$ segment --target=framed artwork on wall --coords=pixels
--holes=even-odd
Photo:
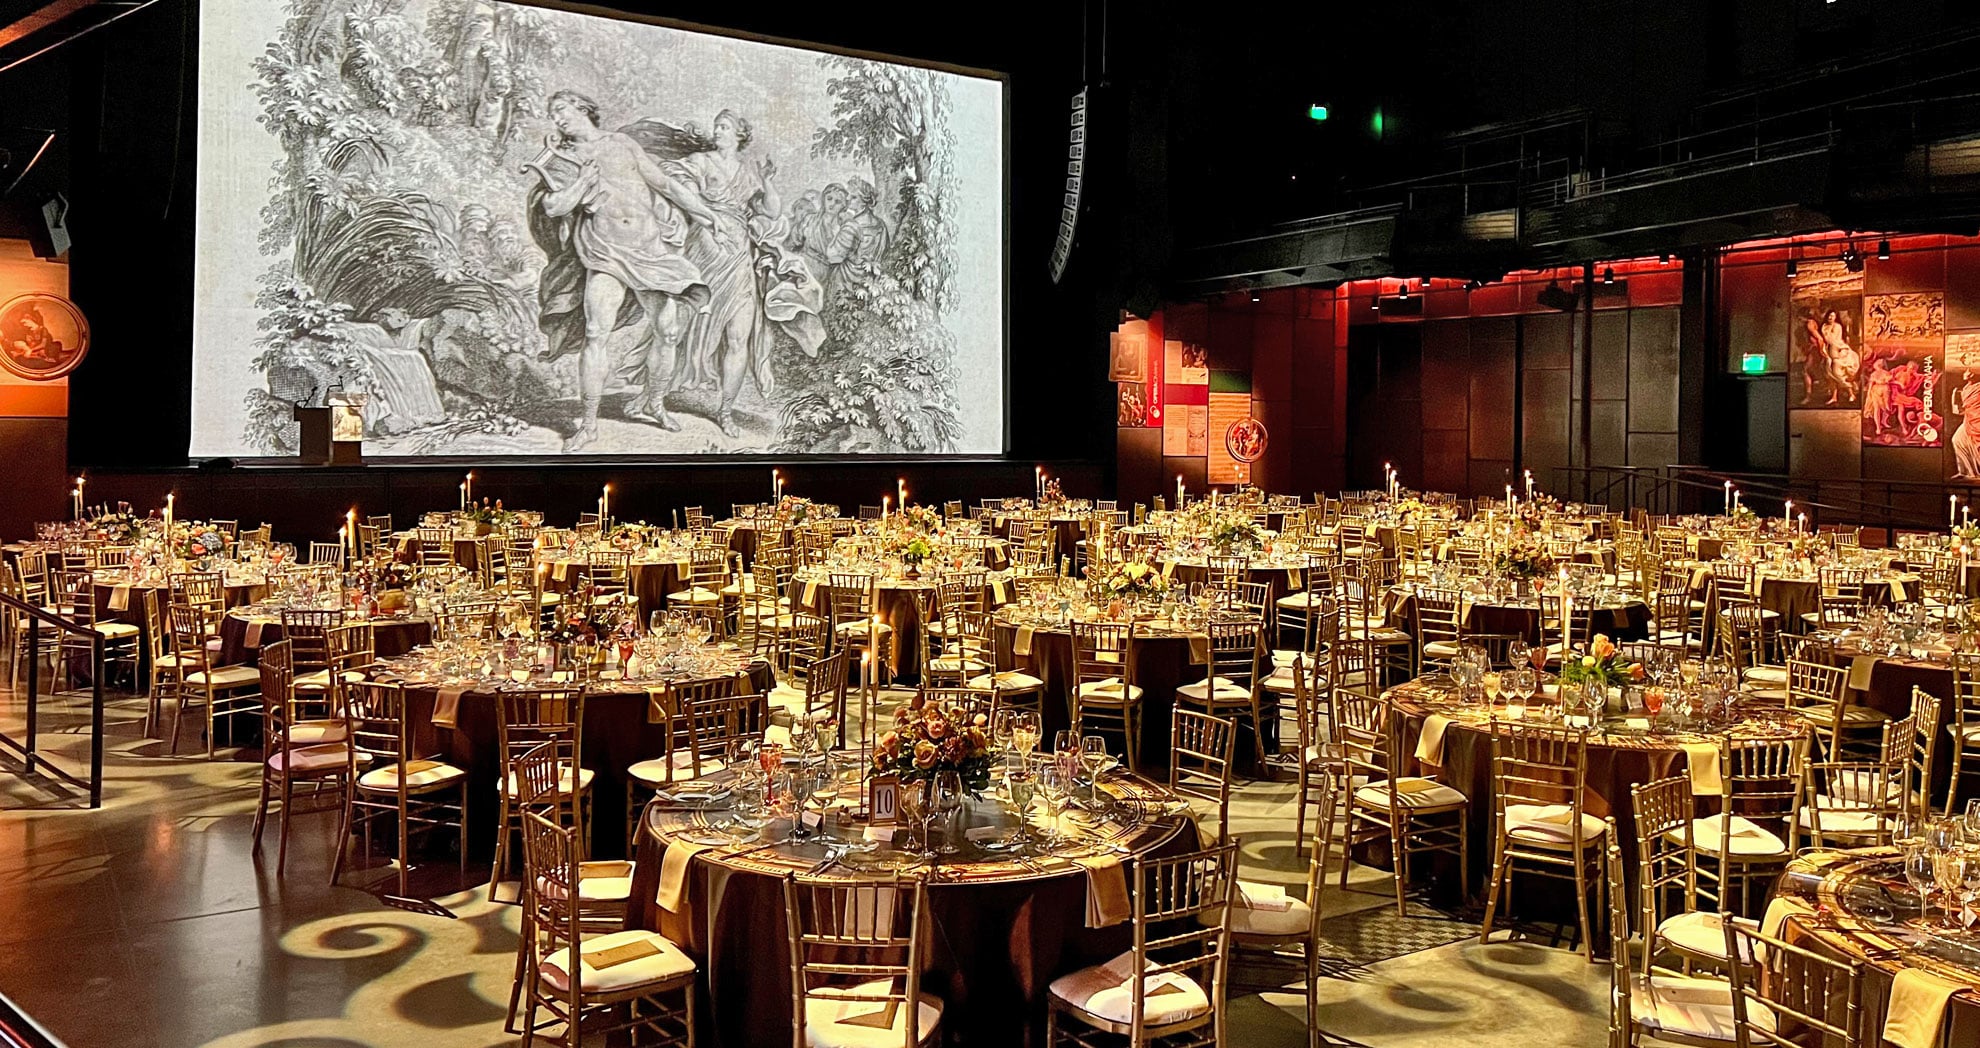
[[[1864,444],[1891,447],[1940,447],[1944,442],[1945,419],[1938,409],[1937,389],[1943,380],[1944,322],[1943,294],[1933,292],[1867,296],[1864,300],[1866,323],[1865,348],[1860,373],[1862,392],[1862,429]]]

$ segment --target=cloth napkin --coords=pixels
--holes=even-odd
[[[132,587],[128,584],[118,584],[112,587],[107,606],[112,611],[128,611]]]
[[[989,592],[992,605],[1000,606],[1009,602],[1006,582],[999,580],[992,580],[989,584]]]
[[[558,561],[553,564],[551,574],[554,580],[560,583],[567,581],[570,564],[568,561]]]
[[[261,647],[264,624],[261,620],[251,618],[247,620],[244,642],[244,646],[252,651]]]
[[[1161,569],[1161,573],[1164,579],[1170,578],[1176,565],[1175,559],[1166,559],[1162,561]]]
[[[580,957],[582,966],[596,970],[601,970],[661,953],[660,948],[649,939],[641,939],[604,949],[580,947]]]
[[[1191,663],[1197,665],[1209,665],[1211,661],[1210,639],[1208,635],[1192,633],[1188,638]]]
[[[645,687],[649,700],[647,714],[647,722],[651,724],[666,723],[670,717],[669,688],[663,685]]]
[[[809,608],[816,606],[818,584],[816,580],[806,581],[803,589],[801,601],[802,606]]]
[[[1443,762],[1444,738],[1447,729],[1452,722],[1451,718],[1437,714],[1431,714],[1426,717],[1415,752],[1416,759],[1420,762],[1440,766]]]
[[[1852,658],[1846,686],[1851,690],[1866,691],[1870,690],[1876,658],[1868,655],[1858,655]]]
[[[1090,928],[1110,927],[1127,919],[1131,913],[1125,869],[1113,856],[1098,856],[1076,860],[1086,870],[1087,888],[1086,926]]]
[[[432,718],[433,726],[455,730],[458,726],[458,709],[461,697],[471,689],[466,686],[447,686],[439,689],[436,698]]]
[[[1236,903],[1245,908],[1262,911],[1285,912],[1291,910],[1291,901],[1283,885],[1269,884],[1239,879],[1237,883]]]
[[[714,846],[674,840],[669,842],[663,860],[655,902],[663,909],[671,913],[679,914],[686,894],[687,876],[694,856]]]
[[[1939,1048],[1943,1041],[1946,1009],[1951,996],[1964,987],[1927,971],[1916,968],[1906,968],[1898,972],[1893,982],[1882,1037],[1884,1041],[1900,1048]]]
[[[1706,742],[1684,743],[1682,747],[1686,757],[1693,795],[1719,795],[1724,791],[1720,767],[1720,751],[1717,744]]]
[[[1304,588],[1303,575],[1302,569],[1297,567],[1287,567],[1286,572],[1290,590],[1299,590]]]
[[[1016,630],[1012,652],[1016,655],[1028,656],[1032,654],[1033,647],[1034,627],[1030,626],[1019,626]]]
[[[1888,583],[1890,596],[1893,603],[1905,603],[1908,599],[1906,580],[1897,577],[1891,577]]]
[[[1760,931],[1762,935],[1769,938],[1780,939],[1786,921],[1791,917],[1805,917],[1814,913],[1813,909],[1800,899],[1789,896],[1778,896],[1769,901],[1760,925]]]

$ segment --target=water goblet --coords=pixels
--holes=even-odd
[[[1100,795],[1098,789],[1100,772],[1111,758],[1106,748],[1105,739],[1098,735],[1084,735],[1080,741],[1080,760],[1088,775],[1089,781],[1089,809],[1097,809],[1100,805]]]

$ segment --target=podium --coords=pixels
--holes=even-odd
[[[297,402],[293,409],[295,419],[300,426],[297,460],[305,465],[328,465],[332,456],[331,425],[331,409],[327,407],[309,407]]]

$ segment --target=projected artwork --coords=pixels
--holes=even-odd
[[[1003,84],[998,80],[588,15],[474,0],[209,0],[201,5],[198,252],[196,274],[193,455],[294,454],[293,402],[320,403],[331,388],[365,391],[366,455],[998,454],[1003,426]]]
[[[1919,447],[1939,447],[1944,441],[1944,419],[1935,406],[1943,369],[1939,362],[1944,350],[1944,320],[1943,295],[1935,293],[1875,295],[1865,297],[1866,347],[1861,368],[1863,441],[1867,445]]]

